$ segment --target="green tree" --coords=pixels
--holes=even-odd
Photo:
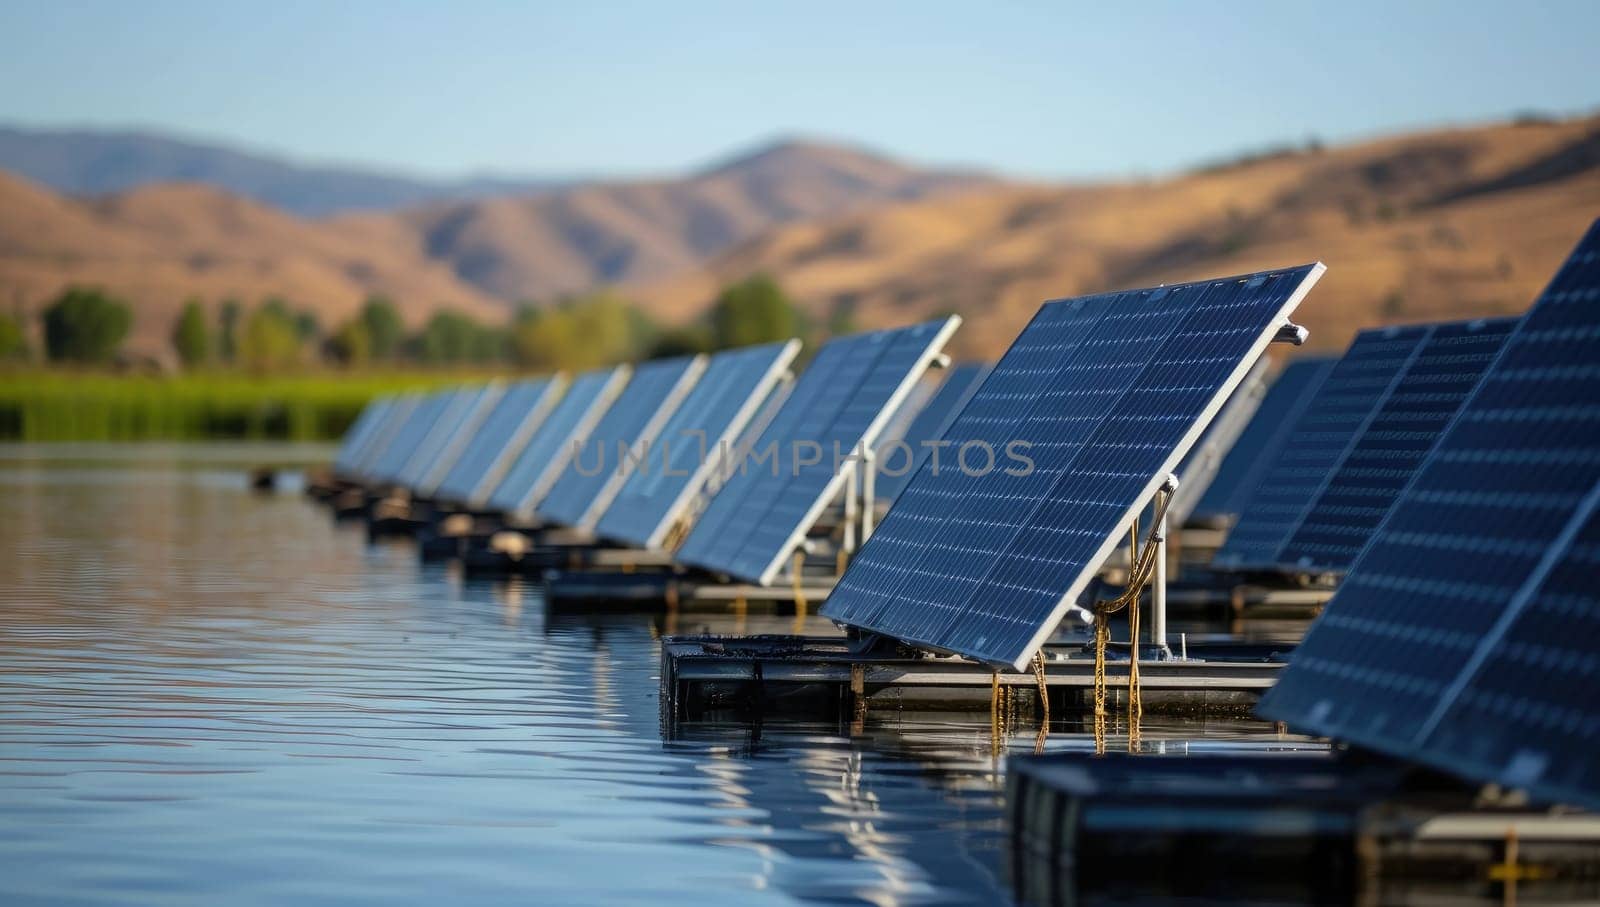
[[[303,343],[316,340],[321,334],[321,327],[319,319],[315,312],[308,309],[302,309],[294,313],[294,322],[297,334]]]
[[[204,364],[210,355],[210,335],[203,308],[198,300],[190,299],[184,305],[174,326],[172,337],[172,343],[180,359],[185,366],[191,368]]]
[[[388,298],[380,295],[368,296],[360,312],[359,318],[366,330],[370,343],[371,358],[381,361],[392,360],[398,355],[404,342],[404,325],[397,308]]]
[[[500,332],[484,327],[467,315],[451,310],[440,310],[431,317],[413,342],[418,360],[435,365],[490,362],[502,358],[505,345],[504,337]]]
[[[827,328],[828,337],[837,337],[856,333],[861,330],[856,315],[856,298],[852,295],[847,295],[836,302],[830,313]]]
[[[358,366],[366,364],[372,357],[372,340],[367,324],[358,317],[341,325],[327,341],[326,347],[329,357],[345,366]]]
[[[690,355],[708,352],[715,348],[715,338],[710,327],[702,324],[693,324],[665,330],[657,335],[648,351],[648,358],[661,358]]]
[[[251,313],[245,321],[239,335],[237,354],[240,362],[252,370],[262,372],[280,370],[299,364],[301,357],[301,341],[293,315],[281,301],[269,299]]]
[[[29,351],[26,333],[21,319],[5,313],[0,313],[0,360],[26,359],[29,355]]]
[[[237,362],[238,356],[240,322],[243,310],[241,303],[235,299],[226,299],[220,304],[218,313],[219,323],[217,339],[219,359],[227,364]]]
[[[85,363],[106,363],[114,358],[131,325],[131,310],[124,302],[95,288],[69,287],[54,299],[43,312],[46,352],[52,360]]]
[[[803,317],[775,280],[766,275],[758,274],[722,289],[711,311],[711,324],[716,343],[723,348],[784,340],[803,334],[805,326]]]
[[[580,353],[575,320],[559,309],[540,309],[525,307],[516,315],[511,328],[511,349],[513,360],[522,367],[538,370],[554,370],[574,367],[575,356]]]

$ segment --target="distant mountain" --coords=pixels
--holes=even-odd
[[[866,151],[812,142],[785,141],[736,157],[681,180],[593,183],[525,197],[501,197],[430,205],[394,216],[357,216],[342,220],[371,226],[377,221],[394,220],[420,254],[449,263],[461,279],[494,296],[509,299],[544,299],[602,284],[649,280],[677,273],[777,225],[859,211],[884,202],[917,199],[996,184],[992,178],[970,172],[919,169]]]
[[[504,316],[504,304],[459,281],[449,267],[416,255],[384,236],[301,219],[270,206],[200,184],[165,184],[89,199],[71,199],[0,172],[0,310],[32,312],[68,284],[99,285],[129,299],[136,309],[130,348],[147,354],[164,352],[173,320],[186,297],[197,297],[212,305],[230,297],[253,305],[269,295],[281,295],[298,306],[314,309],[327,327],[352,314],[370,292],[390,295],[414,325],[440,306],[450,306],[489,320]]]
[[[104,285],[136,303],[135,348],[164,351],[173,318],[184,298],[258,300],[272,293],[318,311],[329,326],[354,311],[367,292],[390,294],[413,324],[443,304],[498,319],[518,300],[554,301],[562,293],[615,283],[668,323],[698,316],[723,284],[757,271],[770,272],[819,319],[846,308],[865,327],[893,325],[956,310],[969,316],[956,341],[960,355],[995,355],[1045,299],[1324,260],[1331,270],[1298,313],[1319,348],[1339,347],[1361,325],[1523,311],[1600,207],[1600,117],[1557,122],[1422,132],[1348,146],[1258,157],[1161,180],[1087,185],[1016,185],[969,174],[923,170],[852,148],[788,141],[727,160],[682,179],[580,185],[529,196],[431,203],[399,211],[307,219],[212,186],[172,183],[77,199],[0,173],[0,310],[32,311],[71,282]]]
[[[888,326],[958,310],[970,316],[957,337],[959,352],[988,355],[1000,352],[1045,299],[1286,266],[1321,259],[1330,269],[1298,313],[1318,349],[1340,348],[1359,327],[1386,323],[1523,312],[1590,222],[1600,213],[1600,116],[1569,120],[1421,132],[1343,147],[1259,156],[1163,180],[1074,186],[996,186],[987,190],[885,205],[842,216],[825,216],[764,232],[697,269],[630,290],[666,320],[685,319],[702,311],[718,286],[756,271],[771,273],[821,319],[844,306],[865,326]]]
[[[275,157],[152,133],[131,131],[34,130],[0,127],[0,167],[59,192],[76,195],[118,192],[156,183],[175,182],[205,183],[299,215],[312,217],[357,210],[390,210],[431,201],[511,193],[526,194],[566,183],[559,181],[481,179],[434,181],[405,177],[362,168],[301,165]]]

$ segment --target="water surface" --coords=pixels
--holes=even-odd
[[[1003,758],[992,757],[986,718],[912,722],[902,715],[874,715],[862,735],[831,726],[700,727],[664,744],[657,724],[658,628],[651,617],[547,617],[536,589],[520,583],[464,583],[448,569],[419,566],[408,543],[368,546],[359,527],[339,525],[292,489],[264,497],[246,489],[245,465],[324,458],[330,451],[304,447],[52,445],[0,447],[0,837],[0,903],[365,903],[378,901],[751,904],[774,903],[1000,903],[1008,897],[1002,808]],[[1271,728],[1247,721],[1146,727],[1147,747],[1277,746]],[[732,629],[731,618],[692,617],[677,629]],[[745,630],[787,631],[791,618],[750,619]],[[1054,734],[1049,747],[1087,749],[1082,735]],[[1032,751],[1031,732],[1011,742],[1015,752]]]

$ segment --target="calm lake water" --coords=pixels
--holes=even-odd
[[[384,901],[606,903],[1006,903],[1003,758],[992,758],[986,716],[915,724],[898,715],[876,716],[855,739],[833,726],[702,727],[664,744],[657,722],[658,627],[650,617],[549,617],[531,585],[464,582],[449,569],[420,566],[409,543],[369,546],[360,527],[339,525],[293,489],[262,497],[247,491],[244,468],[257,463],[326,459],[325,448],[193,445],[108,447],[0,446],[0,903],[327,903]],[[1146,746],[1175,749],[1279,745],[1268,725],[1226,722],[1145,727]],[[692,617],[677,629],[732,631],[732,619]],[[792,618],[751,619],[745,630],[788,631]],[[1049,748],[1088,749],[1082,735],[1054,734]],[[1013,740],[1012,752],[1032,752],[1032,732]]]

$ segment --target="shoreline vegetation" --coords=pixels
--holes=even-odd
[[[560,371],[577,372],[614,364],[856,329],[846,312],[816,330],[774,281],[759,275],[723,288],[703,321],[669,328],[654,323],[633,303],[606,292],[515,309],[504,324],[483,324],[449,308],[436,311],[424,324],[408,330],[394,302],[373,296],[352,319],[325,331],[314,313],[273,297],[250,309],[227,299],[213,306],[196,299],[187,303],[171,329],[169,357],[129,358],[121,348],[131,322],[131,307],[118,297],[95,287],[68,287],[41,312],[36,336],[25,319],[0,313],[0,441],[287,440],[338,440],[370,399],[382,394]]]

